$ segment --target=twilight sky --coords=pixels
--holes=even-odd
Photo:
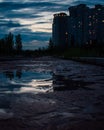
[[[75,5],[81,3],[85,3],[92,6],[92,5],[97,4],[104,4],[104,0],[80,0],[82,1],[74,0],[36,0],[0,0],[0,38],[1,38],[6,34],[10,32],[11,32],[14,34],[20,33],[22,35],[23,47],[25,49],[36,49],[40,47],[46,47],[50,37],[51,37],[52,27],[52,23],[53,15],[54,13],[65,12],[68,14],[68,7],[72,5]]]

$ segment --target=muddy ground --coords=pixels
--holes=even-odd
[[[38,71],[49,72],[53,75],[53,72],[56,72],[57,68],[61,68],[64,73],[59,72],[57,77],[52,77],[52,82],[51,86],[42,86],[48,88],[44,91],[35,92],[35,90],[29,91],[20,91],[16,92],[16,90],[9,91],[1,91],[0,94],[0,130],[104,130],[104,73],[104,67],[93,65],[83,64],[78,62],[67,60],[62,60],[57,58],[47,57],[43,57],[39,58],[33,59],[32,60],[10,61],[12,62],[6,61],[0,61],[0,71],[1,73],[6,70],[22,69],[34,72]],[[66,89],[56,89],[58,90],[52,89],[56,86],[64,86]],[[0,80],[2,83],[2,78]],[[61,74],[61,79],[60,77]],[[2,89],[2,84],[1,87]]]

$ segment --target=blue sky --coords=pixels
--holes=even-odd
[[[51,37],[52,27],[52,23],[53,15],[54,13],[63,12],[63,11],[67,13],[68,15],[68,7],[72,5],[75,5],[81,3],[85,3],[92,6],[92,5],[97,4],[104,4],[104,0],[80,0],[82,1],[74,0],[41,0],[37,1],[33,0],[0,0],[0,38],[4,36],[6,34],[10,32],[14,33],[15,34],[21,33],[23,42],[23,48],[26,49],[36,49],[40,47],[46,47],[48,44],[49,38]]]

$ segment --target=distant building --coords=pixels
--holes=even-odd
[[[68,18],[67,14],[63,13],[58,13],[60,14],[54,14],[54,16],[52,28],[52,39],[54,46],[60,48],[64,48],[68,47],[69,41],[69,40],[68,36],[69,38],[68,33],[68,22],[69,16]]]
[[[70,34],[74,37],[74,46],[82,46],[86,44],[94,44],[99,43],[97,44],[103,43],[104,45],[104,6],[100,5],[95,5],[95,7],[94,8],[90,8],[88,7],[84,4],[79,4],[81,5],[74,6],[69,8],[69,13],[70,17],[69,24],[69,29],[68,29]]]
[[[88,6],[87,8],[85,4],[79,4],[81,5],[70,7],[69,10],[70,17],[69,24],[69,32],[74,39],[74,43],[75,45],[73,46],[80,46],[86,42],[87,40],[87,26],[86,24],[88,12]]]
[[[80,5],[69,7],[69,16],[68,16],[64,13],[55,14],[54,16],[53,23],[52,37],[54,45],[55,46],[60,47],[77,46],[84,46],[88,44],[94,44],[98,43],[100,46],[100,44],[104,44],[104,6],[102,5],[95,5],[95,7],[91,8],[87,7],[86,4],[80,4]]]
[[[95,17],[95,19],[93,21],[94,25],[95,23],[94,29],[95,27],[96,39],[98,43],[98,44],[102,44],[100,43],[104,44],[104,5],[95,5],[95,9],[94,7],[93,11],[94,9],[93,13],[94,11],[93,17]]]

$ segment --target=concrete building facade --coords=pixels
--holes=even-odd
[[[104,44],[104,6],[102,5],[95,5],[95,7],[91,8],[88,7],[84,4],[80,4],[80,5],[69,7],[69,14],[68,16],[64,13],[55,14],[54,17],[53,22],[52,33],[52,37],[54,45],[55,46],[65,47],[76,46],[84,46],[87,44],[95,44],[95,42],[99,44]]]
[[[68,30],[72,37],[74,37],[75,45],[76,46],[81,46],[82,43],[83,45],[86,41],[87,32],[86,34],[87,30],[86,32],[87,27],[86,23],[88,10],[88,6],[87,8],[85,4],[79,4],[81,5],[70,7],[69,10],[70,17],[69,15],[70,19],[69,24],[69,28]]]
[[[52,28],[52,39],[55,47],[64,48],[68,47],[69,42],[68,29],[68,22],[69,16],[66,15],[68,14],[62,13],[57,13],[59,14],[54,14],[54,16]]]

